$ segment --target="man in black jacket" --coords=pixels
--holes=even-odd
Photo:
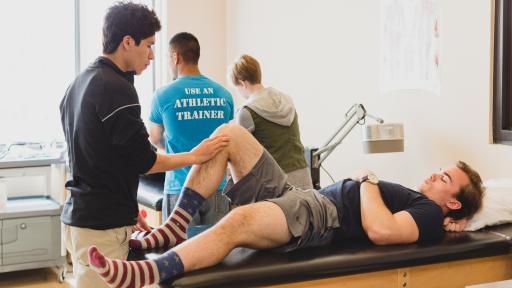
[[[155,41],[155,34],[161,27],[155,12],[142,5],[127,2],[116,4],[109,8],[104,20],[103,33],[103,54],[77,77],[68,89],[60,105],[61,119],[68,148],[72,179],[66,183],[66,188],[71,192],[64,206],[61,220],[64,224],[66,245],[71,254],[78,287],[106,287],[105,283],[93,272],[89,270],[87,248],[93,244],[102,248],[109,257],[120,259],[126,259],[128,251],[128,241],[134,229],[150,230],[144,220],[138,216],[137,193],[139,174],[161,172],[207,161],[227,145],[227,137],[223,136],[205,140],[190,152],[171,155],[156,154],[148,140],[148,134],[141,118],[141,108],[134,84],[134,75],[142,73],[154,58],[152,47]]]

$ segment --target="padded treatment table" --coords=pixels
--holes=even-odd
[[[155,173],[157,174],[144,175],[139,177],[139,183],[137,199],[140,204],[158,211],[161,211],[162,207],[162,203],[164,184],[165,173]]]
[[[512,279],[512,258],[511,249],[512,223],[475,232],[447,233],[442,243],[424,245],[418,244],[383,246],[376,246],[370,243],[341,243],[324,247],[302,249],[288,253],[280,253],[269,251],[258,251],[245,248],[236,248],[221,263],[216,266],[193,272],[161,284],[162,287],[257,287],[287,283],[284,287],[334,287],[343,283],[343,287],[464,287],[465,285]],[[130,260],[156,257],[165,251],[130,251]]]
[[[160,226],[161,222],[162,200],[164,187],[165,173],[155,173],[157,174],[152,174],[140,176],[138,189],[137,198],[139,205],[139,209],[142,213],[146,214],[146,220],[151,227],[156,227]]]

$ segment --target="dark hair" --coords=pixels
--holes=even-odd
[[[173,36],[169,41],[169,45],[173,51],[181,55],[185,63],[190,64],[197,65],[200,57],[200,46],[198,40],[195,36],[190,33],[186,32],[182,32]]]
[[[464,172],[468,177],[471,182],[467,185],[461,188],[456,197],[458,201],[462,204],[460,209],[454,210],[450,210],[446,215],[455,219],[470,218],[480,209],[482,205],[482,201],[485,190],[483,186],[481,178],[479,174],[473,169],[469,165],[462,161],[457,161],[456,166]]]
[[[115,52],[125,36],[131,36],[135,41],[136,45],[140,44],[141,40],[152,36],[161,29],[160,22],[154,11],[149,9],[146,5],[129,2],[118,2],[109,8],[106,15],[105,14],[103,29],[103,54],[110,54]]]

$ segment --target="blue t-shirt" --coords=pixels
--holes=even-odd
[[[204,76],[182,76],[172,83],[156,91],[153,101],[150,121],[164,127],[164,135],[166,152],[172,154],[190,151],[202,141],[210,136],[217,127],[232,120],[234,115],[234,107],[232,95],[224,87]],[[164,192],[168,194],[179,194],[185,182],[187,175],[192,167],[188,166],[184,168],[166,172]],[[225,185],[225,178],[218,189],[222,190]]]
[[[444,234],[443,223],[444,215],[441,207],[421,193],[397,184],[384,181],[379,181],[379,188],[383,201],[392,214],[402,211],[406,211],[411,214],[419,230],[419,235],[418,242],[428,242],[441,240]],[[331,200],[337,207],[341,227],[337,237],[343,240],[368,239],[366,234],[363,229],[362,225],[360,205],[360,183],[350,179],[346,179],[321,189],[319,192]]]

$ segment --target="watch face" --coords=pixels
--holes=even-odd
[[[374,174],[369,174],[368,177],[369,182],[373,183],[374,184],[378,184],[379,181],[376,175]]]
[[[371,173],[362,178],[363,182],[367,181],[373,184],[378,184],[379,182],[378,178],[375,174]]]

